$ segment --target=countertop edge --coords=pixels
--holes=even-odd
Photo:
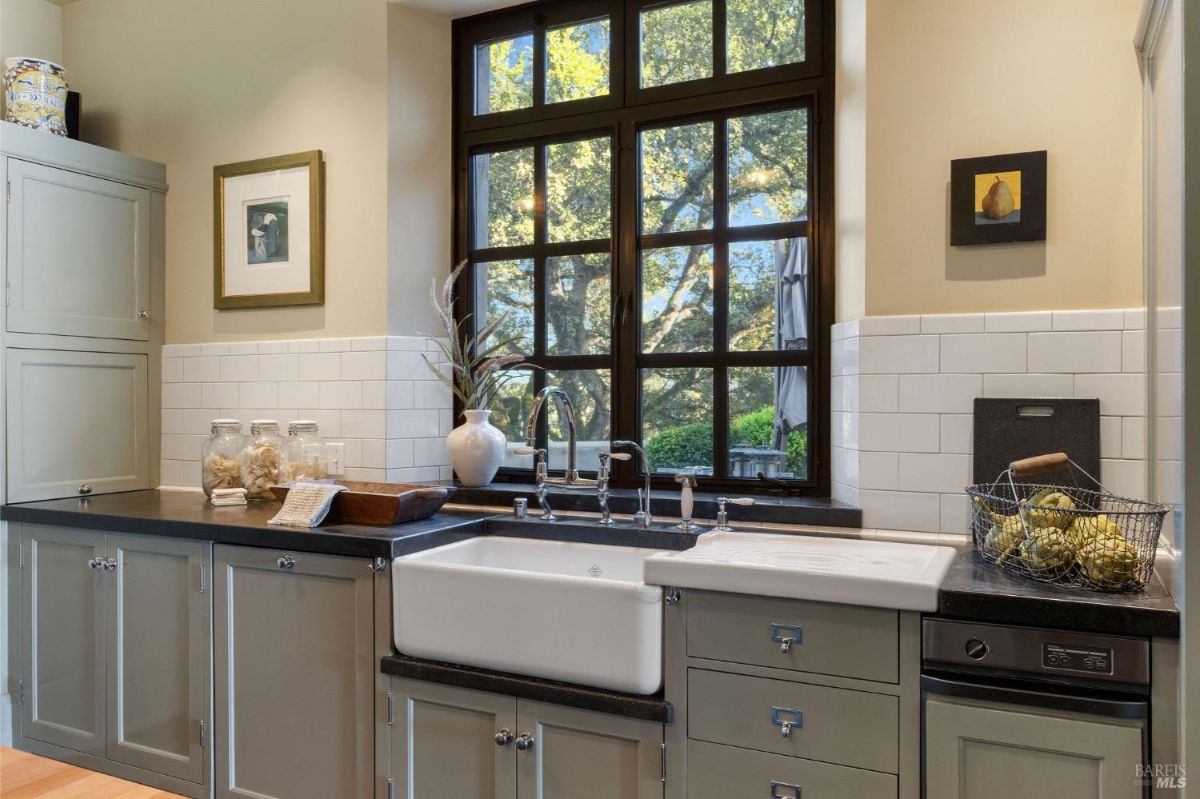
[[[398,654],[381,658],[380,671],[385,674],[500,694],[535,701],[539,701],[659,723],[669,723],[672,719],[672,706],[659,695],[642,696],[467,666],[415,658]]]

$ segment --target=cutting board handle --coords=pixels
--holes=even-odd
[[[1069,456],[1063,452],[1058,452],[1034,456],[1015,461],[1010,464],[1013,475],[1019,477],[1036,474],[1067,466],[1070,461]]]

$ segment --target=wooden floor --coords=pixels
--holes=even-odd
[[[5,747],[0,747],[0,799],[184,799],[176,795]]]

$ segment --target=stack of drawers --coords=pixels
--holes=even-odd
[[[862,799],[895,799],[900,768],[899,615],[897,611],[718,593],[688,592],[686,613],[687,671],[687,799],[727,799],[744,796],[817,799],[823,796]]]

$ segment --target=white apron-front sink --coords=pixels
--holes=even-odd
[[[401,654],[640,694],[652,694],[662,685],[662,588],[643,583],[644,560],[660,550],[488,536],[483,536],[398,558],[393,561],[394,639]]]

